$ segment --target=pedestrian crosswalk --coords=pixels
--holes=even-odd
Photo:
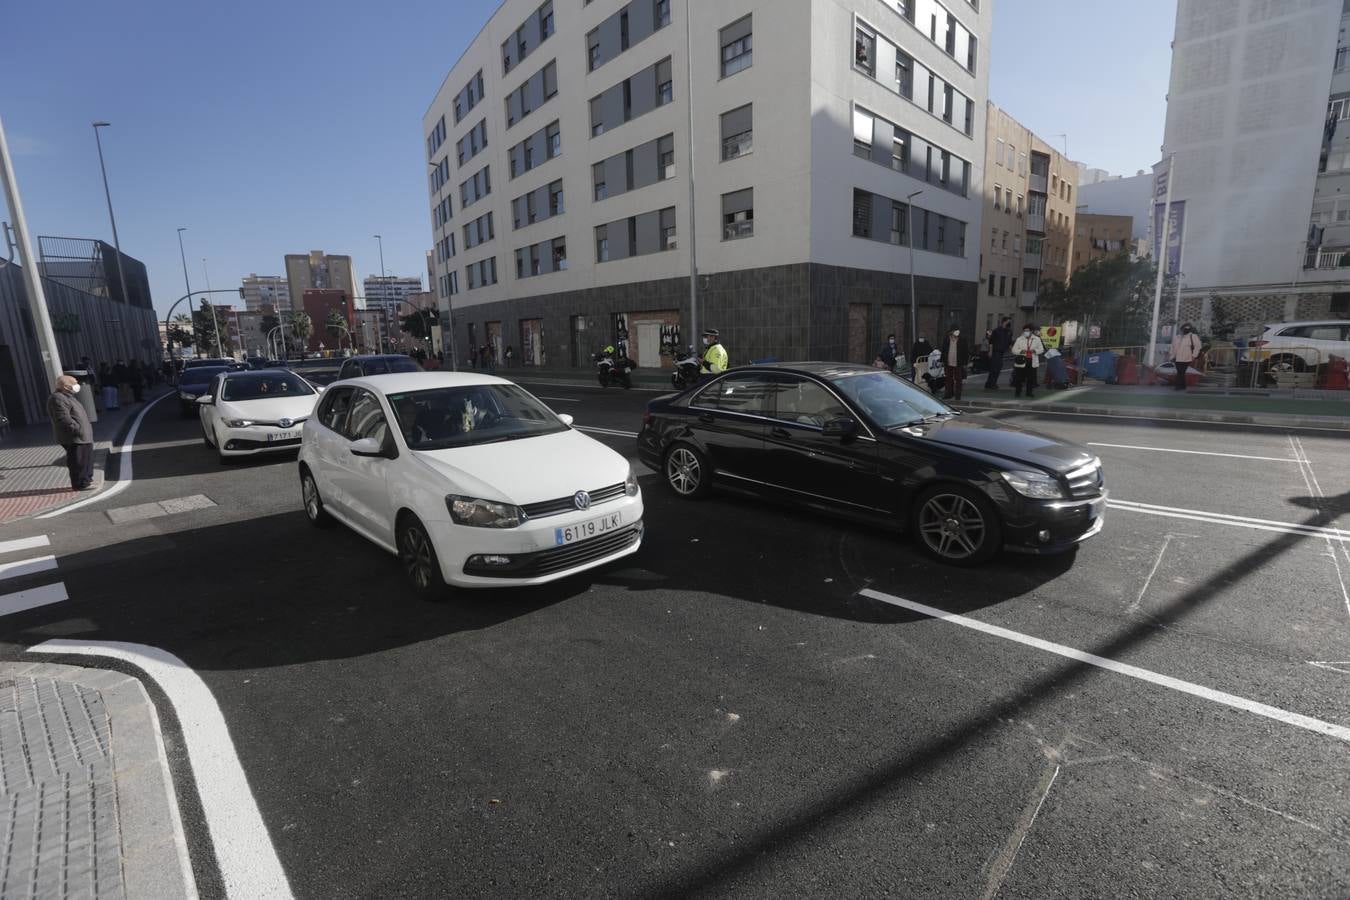
[[[56,555],[48,553],[31,554],[51,546],[48,535],[38,535],[30,537],[0,542],[0,590],[4,589],[7,582],[56,570],[58,566]],[[0,617],[68,600],[68,596],[64,582],[53,581],[47,583],[32,585],[19,590],[0,594]]]

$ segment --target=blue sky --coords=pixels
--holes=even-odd
[[[76,1],[6,3],[0,71],[0,107],[33,233],[111,239],[91,126],[96,118],[114,123],[102,133],[122,249],[146,262],[160,311],[184,292],[176,229],[182,225],[193,289],[204,287],[203,256],[213,288],[234,287],[247,273],[281,274],[283,254],[318,249],[353,255],[359,274],[379,274],[375,233],[384,235],[385,266],[394,274],[423,275],[430,240],[421,117],[452,63],[497,4],[491,0],[387,0],[383,3],[303,0],[206,4],[192,0],[138,0],[122,3]],[[990,98],[1044,137],[1067,132],[1071,157],[1128,175],[1155,162],[1161,140],[1176,0],[995,0]]]

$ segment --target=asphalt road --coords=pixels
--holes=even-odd
[[[294,458],[221,466],[168,400],[148,413],[138,435],[133,484],[120,495],[59,518],[0,527],[0,541],[45,533],[70,600],[0,618],[0,656],[15,658],[50,637],[135,642],[175,653],[204,679],[220,707],[278,857],[297,896],[924,896],[961,897],[1346,896],[1350,878],[1350,741],[1315,725],[1350,726],[1350,542],[1324,529],[1350,527],[1350,443],[1338,434],[1021,415],[1016,421],[1095,446],[1114,500],[1104,532],[1070,558],[1004,557],[974,572],[932,565],[905,538],[727,495],[694,504],[676,500],[646,471],[647,540],[630,563],[543,589],[487,591],[432,605],[410,598],[395,560],[345,529],[313,530],[301,512]],[[537,395],[631,457],[646,393],[532,384]],[[173,709],[161,709],[203,896],[222,893]],[[197,495],[213,506],[115,525],[106,510]],[[990,633],[862,595],[869,589],[1008,630]],[[1120,672],[1022,640],[1023,635],[1136,667]],[[52,581],[48,573],[5,580],[6,592]],[[1161,675],[1203,689],[1186,693]]]

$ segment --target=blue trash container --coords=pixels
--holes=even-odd
[[[1112,351],[1100,351],[1087,355],[1084,370],[1087,377],[1102,381],[1114,380],[1116,376],[1116,361],[1117,355]]]

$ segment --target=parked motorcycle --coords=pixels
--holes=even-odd
[[[602,387],[608,387],[612,382],[626,389],[632,388],[631,372],[633,365],[631,360],[602,352],[596,355],[598,381]]]
[[[682,391],[696,384],[699,378],[700,360],[690,349],[677,354],[675,360],[675,368],[671,377],[673,387],[678,391]]]

